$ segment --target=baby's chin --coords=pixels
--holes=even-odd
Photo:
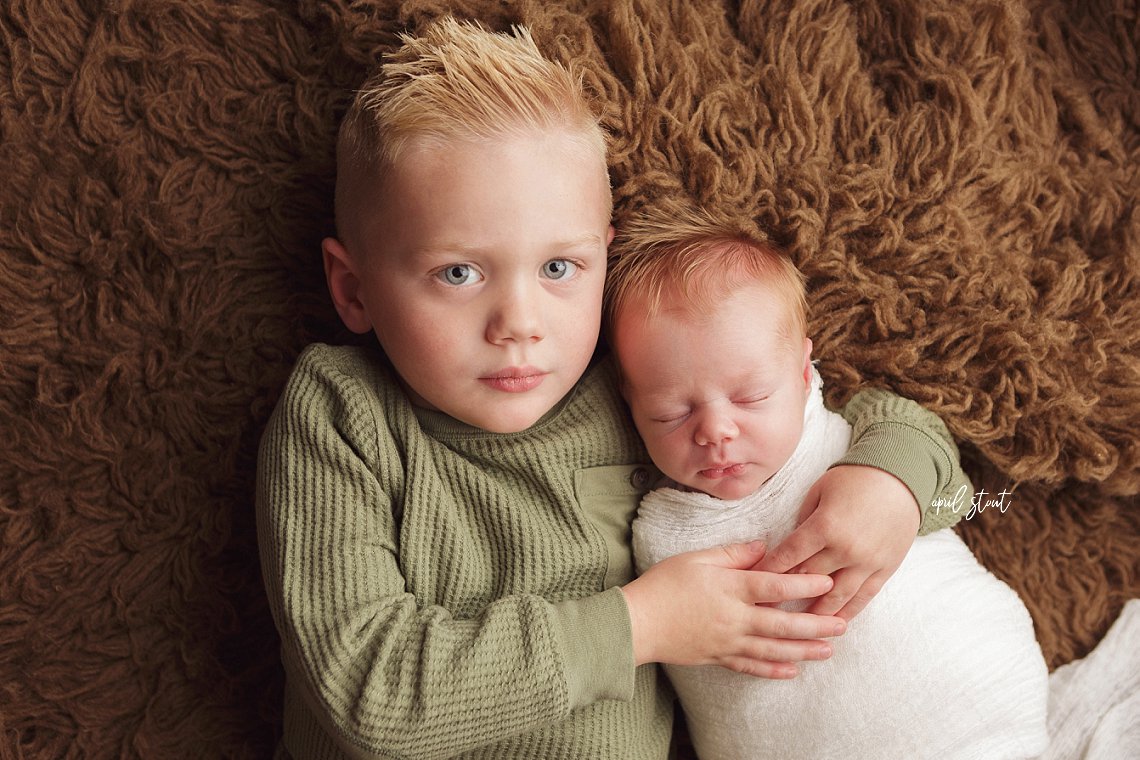
[[[725,474],[715,478],[695,474],[682,483],[687,489],[704,493],[715,498],[727,501],[734,501],[742,499],[756,492],[772,475],[758,472],[754,466],[747,466],[740,474]]]

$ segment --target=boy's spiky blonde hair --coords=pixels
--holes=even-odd
[[[583,83],[583,76],[572,63],[568,68],[543,56],[526,27],[514,27],[511,34],[491,32],[475,22],[461,22],[450,16],[435,21],[418,36],[401,35],[402,44],[362,86],[342,121],[337,143],[337,212],[344,210],[346,195],[376,184],[386,170],[396,162],[412,140],[475,141],[531,132],[562,130],[582,138],[584,145],[596,153],[605,168],[606,137]]]
[[[639,308],[638,316],[649,319],[665,310],[675,310],[698,318],[710,312],[725,295],[745,282],[755,281],[770,285],[785,302],[789,318],[775,328],[795,346],[806,334],[808,310],[804,277],[787,254],[742,225],[716,219],[706,211],[684,204],[672,202],[663,204],[623,224],[611,247],[605,294],[605,323],[611,339],[616,321],[630,305],[636,303]]]

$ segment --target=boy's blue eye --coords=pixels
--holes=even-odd
[[[479,281],[481,277],[478,272],[471,266],[467,264],[453,264],[440,271],[437,276],[448,284],[457,286],[464,285],[468,285]]]
[[[548,278],[554,280],[562,279],[574,273],[577,269],[577,265],[569,260],[563,259],[554,259],[543,264],[543,274]]]

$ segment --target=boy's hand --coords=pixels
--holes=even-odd
[[[758,541],[681,554],[665,560],[622,588],[630,612],[636,663],[657,662],[685,665],[715,664],[741,673],[770,678],[793,678],[798,671],[793,662],[825,659],[831,655],[830,644],[815,639],[842,634],[846,622],[835,617],[790,612],[760,605],[819,596],[830,589],[833,581],[825,575],[784,575],[748,570],[763,557],[764,547]]]
[[[834,587],[807,610],[822,615],[836,615],[850,621],[866,606],[900,565],[913,542],[921,521],[921,514],[910,490],[899,480],[885,471],[866,466],[847,465],[831,468],[812,486],[801,507],[799,526],[754,568],[778,573],[787,572],[825,574],[834,578]]]

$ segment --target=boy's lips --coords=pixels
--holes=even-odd
[[[512,393],[519,393],[529,391],[539,386],[549,373],[537,368],[526,366],[528,367],[511,367],[479,378],[480,382],[495,390]]]
[[[739,463],[729,463],[721,466],[717,466],[699,470],[698,474],[702,477],[710,479],[717,479],[739,475],[744,469],[746,465]]]

